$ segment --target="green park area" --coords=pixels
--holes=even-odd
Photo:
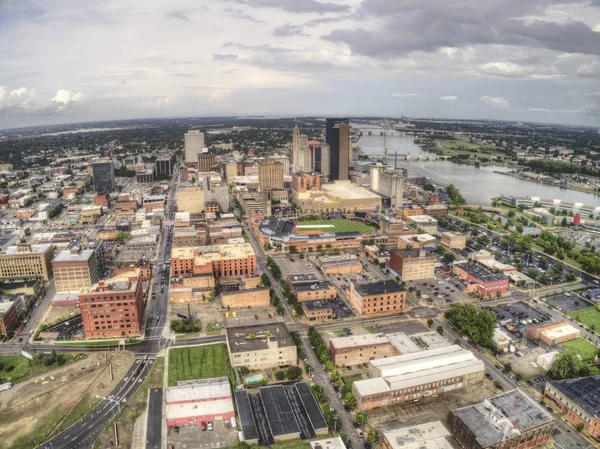
[[[593,330],[600,330],[600,311],[596,310],[596,306],[592,306],[570,313],[569,315],[589,328]]]
[[[168,386],[175,386],[177,381],[181,381],[217,377],[231,377],[231,371],[226,346],[223,344],[215,344],[213,345],[184,347],[169,350],[168,367]]]
[[[305,231],[317,229],[325,233],[358,232],[364,234],[368,234],[373,232],[373,228],[370,226],[361,222],[346,220],[307,220],[303,221],[299,221],[297,225],[296,232],[299,233]]]
[[[58,355],[55,354],[42,357],[35,356],[32,361],[20,355],[0,356],[0,383],[5,382],[10,382],[14,384],[25,380],[31,376],[39,375],[63,365],[85,358],[85,354],[64,354]]]
[[[561,344],[561,346],[572,352],[579,355],[584,361],[588,361],[594,358],[594,357],[598,352],[598,350],[593,344],[582,338],[578,338]]]

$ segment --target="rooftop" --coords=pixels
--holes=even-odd
[[[291,274],[287,276],[288,281],[293,284],[302,283],[318,282],[319,281],[315,274],[311,273],[306,273],[302,274]]]
[[[427,423],[398,429],[382,430],[382,435],[392,449],[451,449],[452,447],[447,439],[450,433],[440,421]]]
[[[134,279],[139,280],[140,272],[139,268],[98,282],[90,287],[85,287],[80,290],[80,294],[86,294],[110,291],[127,292],[131,292],[136,290],[137,282],[131,281]]]
[[[178,258],[187,259],[196,258],[196,264],[203,264],[209,261],[246,258],[255,255],[254,251],[250,243],[246,243],[242,244],[230,244],[195,247],[180,247],[172,248],[171,253],[171,258]]]
[[[266,324],[254,326],[246,326],[227,329],[227,339],[231,353],[241,352],[265,350],[285,347],[296,346],[282,323],[276,323],[274,324]]]
[[[365,346],[385,344],[389,344],[390,342],[389,338],[383,334],[379,333],[380,334],[372,334],[356,335],[344,337],[335,337],[330,339],[330,343],[337,349],[352,347]]]
[[[174,387],[166,388],[166,401],[167,403],[188,401],[189,402],[203,400],[213,400],[231,397],[231,388],[227,377],[214,378],[180,382]]]
[[[314,441],[310,441],[311,449],[347,449],[341,438],[342,437],[333,437],[321,440]]]
[[[310,301],[304,301],[302,302],[302,306],[306,308],[308,310],[323,310],[330,309],[332,308],[331,304],[327,301],[321,300],[314,300]]]
[[[294,283],[294,289],[299,292],[310,291],[326,290],[330,288],[331,284],[327,281],[318,281],[320,282],[304,283]]]
[[[404,292],[405,290],[402,286],[394,281],[391,280],[387,281],[383,281],[365,284],[360,284],[355,288],[361,297],[368,296],[386,294],[391,294],[395,293]]]
[[[379,199],[380,197],[366,189],[359,186],[348,181],[335,181],[334,183],[324,184],[321,186],[322,191],[342,199]]]
[[[460,268],[473,276],[481,280],[486,282],[497,281],[507,279],[507,276],[501,273],[492,273],[485,269],[473,263],[469,262],[459,266]]]
[[[429,223],[433,224],[438,223],[436,219],[430,216],[426,215],[415,215],[411,216],[408,216],[406,219],[415,223]]]
[[[572,379],[555,381],[551,381],[550,385],[560,391],[572,401],[589,413],[595,416],[600,416],[600,376],[594,376]]]
[[[391,344],[398,350],[400,354],[404,354],[418,352],[422,350],[409,336],[402,332],[398,332],[396,333],[388,334],[387,336]],[[436,331],[435,334],[439,335]]]
[[[64,250],[60,252],[55,257],[51,262],[72,262],[87,261],[93,256],[94,252],[94,248],[88,249],[82,249],[78,250],[74,247],[73,250],[69,249]]]
[[[542,331],[542,334],[552,340],[566,336],[570,336],[575,334],[577,335],[581,334],[579,330],[573,326],[564,322],[562,326],[549,329]]]
[[[3,250],[1,254],[8,255],[31,254],[42,254],[49,250],[53,246],[50,244],[40,244],[38,245],[23,245],[9,246]]]
[[[460,419],[465,426],[472,432],[481,447],[489,447],[518,436],[524,431],[553,421],[552,416],[544,409],[529,397],[518,390],[512,390],[503,394],[486,399],[481,403],[453,410],[450,412]]]

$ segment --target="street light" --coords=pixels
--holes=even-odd
[[[108,397],[104,397],[99,395],[96,395],[97,398],[100,398],[104,400],[108,400],[109,401],[117,404],[119,413],[120,413],[120,405],[121,401],[113,399]],[[114,415],[114,407],[113,409],[113,417]]]

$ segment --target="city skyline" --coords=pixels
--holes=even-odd
[[[192,2],[180,0],[164,4],[156,2],[108,1],[93,6],[65,0],[49,8],[39,1],[0,0],[0,50],[4,56],[0,81],[0,129],[53,124],[128,119],[239,115],[292,116],[398,116],[506,120],[598,126],[600,122],[600,1],[538,0],[527,2],[462,0],[459,6],[438,1],[404,2],[389,0],[240,0]]]

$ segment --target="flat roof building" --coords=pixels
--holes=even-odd
[[[575,425],[583,425],[583,432],[597,439],[600,438],[600,376],[593,376],[573,379],[553,381],[546,383],[544,394],[545,399],[549,400],[563,412],[566,419]]]
[[[440,421],[436,421],[423,424],[395,429],[385,429],[381,431],[381,435],[382,445],[384,449],[452,449],[452,446],[448,440],[450,433]]]
[[[530,338],[534,340],[538,340],[543,342],[549,346],[554,346],[578,338],[580,335],[580,330],[566,322],[559,322],[527,329],[527,333]]]
[[[374,359],[394,356],[400,353],[391,343],[389,338],[383,334],[366,334],[353,336],[331,338],[329,341],[329,351],[333,361],[336,366],[352,366],[362,364]]]
[[[434,276],[436,258],[430,255],[423,249],[393,249],[390,253],[389,269],[404,281],[418,280],[423,279],[432,279]]]
[[[406,305],[406,291],[401,285],[394,281],[389,280],[365,284],[351,283],[349,292],[347,297],[353,306],[360,314],[371,315],[399,312],[404,312]]]
[[[366,410],[416,400],[421,398],[454,390],[479,383],[483,380],[485,368],[482,362],[469,351],[465,350],[454,344],[453,346],[421,351],[380,359],[376,359],[369,362],[369,379],[353,382],[352,391],[357,400],[357,405],[360,410]]]
[[[546,410],[530,397],[519,390],[514,390],[486,399],[481,403],[449,411],[448,422],[453,434],[465,449],[503,448],[508,449],[529,449],[544,443],[550,439],[554,426],[554,419]]]
[[[347,449],[342,439],[338,436],[339,437],[333,437],[321,440],[310,441],[311,449]]]
[[[450,249],[458,249],[462,250],[466,248],[467,235],[456,233],[450,231],[441,233],[441,244]]]
[[[232,367],[246,366],[251,369],[260,369],[293,365],[297,364],[297,348],[283,323],[246,326],[227,329],[227,343]]]
[[[331,305],[328,301],[324,300],[306,300],[301,303],[303,311],[308,321],[325,321],[333,319],[333,309]]]
[[[24,244],[20,244],[15,246],[10,246],[5,249],[0,251],[0,280],[10,281],[15,280],[38,279],[46,281],[50,280],[52,273],[51,261],[53,256],[53,244],[47,244],[34,245]]]
[[[471,262],[463,264],[456,264],[453,268],[453,273],[461,280],[468,281],[464,292],[477,294],[485,298],[497,297],[505,295],[508,293],[509,278],[502,273],[491,273],[486,269]]]
[[[89,287],[100,280],[104,274],[105,266],[104,243],[99,239],[93,247],[82,248],[82,244],[76,244],[60,252],[52,261],[52,267],[54,276],[56,292],[78,292],[81,288]]]
[[[187,276],[212,273],[215,277],[230,276],[237,276],[257,274],[257,266],[256,255],[252,246],[249,242],[241,244],[229,244],[198,247],[175,247],[171,249],[171,273],[175,276]]]

